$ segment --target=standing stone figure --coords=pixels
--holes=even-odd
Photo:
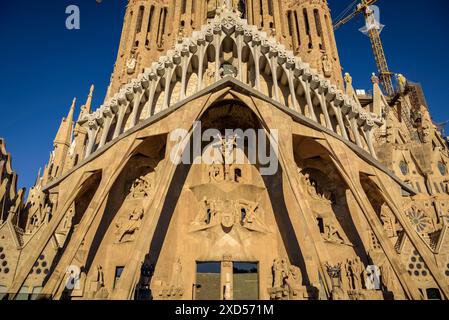
[[[387,291],[393,292],[394,290],[394,274],[388,262],[386,262],[380,267],[381,277],[381,281],[384,287]]]
[[[284,279],[284,273],[283,269],[282,262],[276,259],[274,262],[272,269],[273,273],[273,286],[274,288],[278,288],[282,287]]]
[[[361,290],[362,288],[362,280],[361,278],[364,271],[363,263],[361,261],[359,257],[356,257],[352,262],[352,269],[354,285],[354,289],[357,290]]]
[[[104,274],[103,269],[101,265],[98,265],[97,268],[97,280],[99,287],[104,287]]]
[[[348,286],[350,290],[354,289],[353,273],[352,262],[349,258],[346,262],[345,267],[345,271],[346,277],[348,281]]]

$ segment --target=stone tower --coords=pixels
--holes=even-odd
[[[108,97],[117,92],[118,88],[128,82],[159,58],[161,54],[174,46],[179,39],[191,35],[194,31],[198,31],[215,17],[216,11],[227,5],[232,6],[247,22],[283,44],[324,76],[335,81],[339,87],[343,89],[343,83],[339,58],[332,25],[330,11],[326,0],[219,0],[176,0],[172,1],[162,0],[129,0],[125,15],[123,29],[116,63],[112,77]]]
[[[285,22],[287,20],[288,28],[287,42],[291,49],[306,62],[310,63],[312,67],[322,73],[326,78],[330,78],[338,84],[341,89],[343,87],[343,83],[341,67],[333,29],[331,14],[326,0],[298,0],[289,2],[288,3]]]
[[[358,96],[349,74],[345,75],[344,89],[326,0],[288,2],[271,0],[223,1],[129,1],[116,66],[107,98],[101,106],[91,107],[93,87],[75,125],[73,121],[73,107],[62,123],[45,173],[31,190],[26,204],[16,189],[9,158],[0,139],[0,200],[11,208],[1,209],[0,234],[0,296],[12,299],[85,299],[274,300],[449,299],[449,148],[431,119],[418,85],[402,80],[402,88],[393,102],[381,94],[377,77],[373,77],[373,96]],[[52,171],[56,163],[65,163],[63,170]]]

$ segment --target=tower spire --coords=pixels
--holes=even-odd
[[[73,121],[75,105],[76,105],[76,100],[77,100],[75,96],[72,102],[72,104],[70,108],[69,113],[66,120],[70,123]]]
[[[92,83],[90,89],[87,100],[86,99],[85,109],[87,113],[89,113],[91,109],[93,94],[95,87]]]
[[[67,154],[70,147],[72,141],[73,125],[74,113],[76,102],[76,96],[72,102],[67,118],[63,118],[60,126],[54,141],[54,147],[53,156],[50,161],[48,165],[48,177],[54,178],[58,176],[62,173],[64,166]]]

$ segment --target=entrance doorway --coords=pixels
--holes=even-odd
[[[233,266],[233,300],[259,300],[259,282],[258,263],[249,263],[235,262]]]
[[[196,283],[193,286],[193,300],[220,300],[221,296],[221,262],[205,262],[203,263],[197,263]]]

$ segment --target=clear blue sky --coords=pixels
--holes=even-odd
[[[39,168],[44,166],[52,149],[52,143],[61,120],[68,112],[73,96],[78,98],[77,108],[84,103],[91,83],[95,84],[94,108],[102,103],[114,64],[122,26],[126,0],[104,0],[98,5],[95,0],[62,0],[30,1],[0,1],[0,59],[1,63],[0,92],[0,136],[6,139],[8,151],[12,153],[13,166],[19,175],[19,186],[29,187],[33,184]],[[449,120],[446,95],[449,91],[449,82],[445,79],[449,72],[449,45],[446,20],[449,9],[449,3],[445,0],[412,1],[402,0],[379,0],[378,4],[381,9],[381,22],[387,26],[381,34],[391,71],[405,74],[411,80],[422,83],[435,122]],[[359,17],[336,32],[342,65],[353,77],[356,88],[371,89],[370,74],[376,70],[369,39],[357,30],[364,25],[363,17]],[[81,12],[81,29],[70,31],[65,28],[65,8],[71,4],[79,5]],[[329,0],[335,18],[353,0]]]

